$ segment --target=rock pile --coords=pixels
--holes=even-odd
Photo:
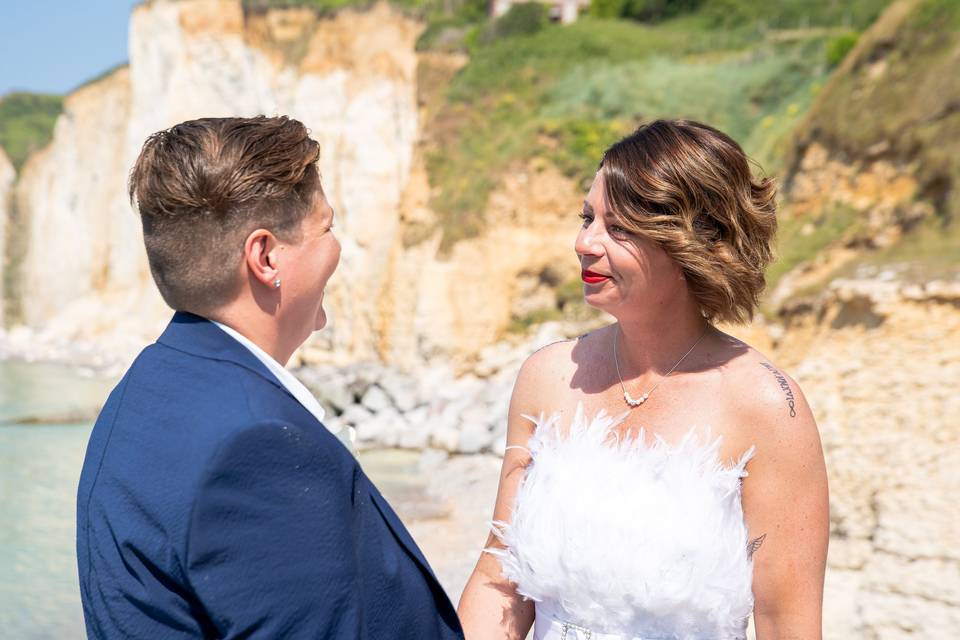
[[[327,411],[326,426],[335,432],[352,429],[354,445],[360,450],[376,448],[434,449],[449,453],[471,454],[485,452],[502,455],[512,388],[521,364],[529,355],[542,346],[580,333],[578,326],[554,322],[543,324],[532,338],[517,343],[499,342],[484,349],[476,362],[466,374],[458,376],[451,365],[447,363],[427,366],[413,373],[403,373],[378,362],[355,363],[344,367],[328,365],[307,365],[295,370],[295,374],[317,397]]]

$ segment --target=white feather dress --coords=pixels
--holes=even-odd
[[[638,437],[618,440],[612,430],[626,415],[615,418],[601,412],[588,422],[580,405],[569,429],[561,429],[558,417],[532,419],[537,427],[528,445],[532,458],[517,494],[510,524],[495,521],[493,529],[506,548],[487,550],[499,558],[505,576],[516,584],[519,593],[537,604],[536,639],[613,638],[652,640],[722,640],[746,638],[746,622],[752,610],[752,568],[739,488],[754,447],[745,452],[732,468],[719,461],[720,438],[701,443],[692,429],[676,446],[655,437],[649,444],[642,429]]]

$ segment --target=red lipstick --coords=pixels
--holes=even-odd
[[[587,270],[582,270],[581,275],[583,282],[590,284],[598,284],[608,280],[610,276],[605,275],[594,272]]]

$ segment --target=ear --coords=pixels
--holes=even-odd
[[[279,274],[276,257],[279,241],[271,232],[265,229],[256,229],[247,237],[244,247],[244,256],[247,267],[252,275],[260,282],[272,289],[274,280],[278,278]]]

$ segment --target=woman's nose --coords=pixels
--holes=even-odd
[[[583,229],[578,233],[575,243],[575,252],[579,255],[600,256],[603,252],[603,248],[602,244],[598,239],[591,226]]]

